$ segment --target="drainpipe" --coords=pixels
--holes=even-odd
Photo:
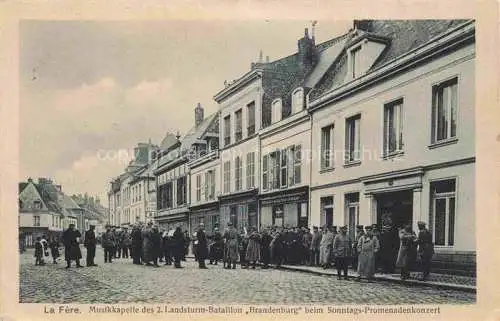
[[[311,220],[312,222],[312,202],[311,197],[312,191],[311,193],[313,168],[312,159],[310,159],[309,162],[309,171],[310,169],[309,178],[308,199],[308,227],[312,227]],[[306,96],[306,109],[308,113],[310,120],[309,118],[310,130],[310,144],[311,152],[313,149],[313,131],[312,129],[313,115],[312,111],[309,108],[309,97],[312,92],[313,92],[314,88],[314,86],[308,93]],[[312,152],[311,155],[312,157]]]

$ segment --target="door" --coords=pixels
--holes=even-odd
[[[399,228],[409,224],[412,226],[413,216],[413,194],[412,190],[407,190],[407,191],[384,193],[377,196],[377,224],[382,226],[384,217],[387,216],[391,218],[394,226]]]

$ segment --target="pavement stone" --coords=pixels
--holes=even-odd
[[[49,262],[44,266],[35,266],[32,252],[28,251],[20,255],[20,303],[130,303],[134,302],[155,303],[200,304],[384,304],[472,304],[476,302],[476,294],[447,289],[378,282],[373,283],[338,280],[330,275],[319,275],[274,269],[245,269],[225,270],[220,264],[216,266],[208,265],[208,269],[200,270],[192,258],[183,263],[184,269],[175,269],[171,266],[152,267],[133,265],[131,259],[116,259],[111,263],[103,263],[103,251],[98,247],[96,261],[99,266],[80,269],[73,267],[67,271],[63,261],[56,265]]]

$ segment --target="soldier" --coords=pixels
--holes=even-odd
[[[84,247],[87,249],[86,264],[87,267],[96,266],[98,265],[94,263],[95,254],[96,250],[97,241],[94,230],[95,229],[95,225],[90,225],[89,230],[85,232]]]
[[[197,243],[196,248],[196,256],[199,266],[200,269],[207,269],[206,264],[205,266],[205,261],[208,255],[208,247],[207,238],[204,229],[204,224],[200,223],[198,229],[196,233],[196,239]]]
[[[115,234],[108,225],[106,231],[102,236],[101,244],[104,250],[104,263],[112,263],[112,258],[114,257],[115,251],[116,242],[115,238]]]
[[[239,237],[238,233],[231,222],[228,222],[228,230],[224,234],[226,248],[225,252],[226,256],[227,265],[226,269],[230,269],[232,264],[232,269],[236,269],[236,262],[238,259],[238,251],[239,247],[238,242],[238,237]]]
[[[418,248],[418,253],[422,275],[420,279],[422,282],[427,278],[430,273],[431,262],[434,251],[434,246],[432,240],[432,235],[430,231],[426,227],[426,223],[421,221],[420,220],[417,224],[419,231],[417,240]]]
[[[362,225],[357,225],[356,228],[356,232],[355,239],[353,243],[353,258],[352,267],[357,270],[358,266],[358,251],[357,249],[358,241],[364,234],[364,226]]]
[[[335,259],[335,264],[337,271],[337,276],[340,281],[341,277],[341,272],[344,271],[344,279],[347,280],[348,278],[348,268],[349,262],[348,262],[351,257],[352,242],[350,238],[347,234],[347,225],[340,228],[340,233],[335,236],[333,243],[333,252]]]
[[[142,251],[142,238],[141,229],[139,224],[134,225],[134,226],[132,230],[131,237],[132,238],[131,243],[131,253],[133,260],[133,264],[139,265],[143,264],[141,263]]]

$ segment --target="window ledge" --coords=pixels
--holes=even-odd
[[[456,138],[454,138],[443,140],[433,143],[427,147],[430,149],[438,148],[444,146],[454,144],[458,142],[458,138],[454,137]]]
[[[342,166],[345,168],[357,166],[361,165],[361,160],[357,160],[355,161],[351,161],[347,162]]]
[[[386,160],[396,158],[398,158],[404,155],[405,154],[404,151],[396,151],[394,152],[388,153],[384,155],[382,155],[382,159]]]
[[[324,168],[320,169],[319,173],[321,174],[334,171],[335,169],[335,167],[331,166],[333,167]]]

